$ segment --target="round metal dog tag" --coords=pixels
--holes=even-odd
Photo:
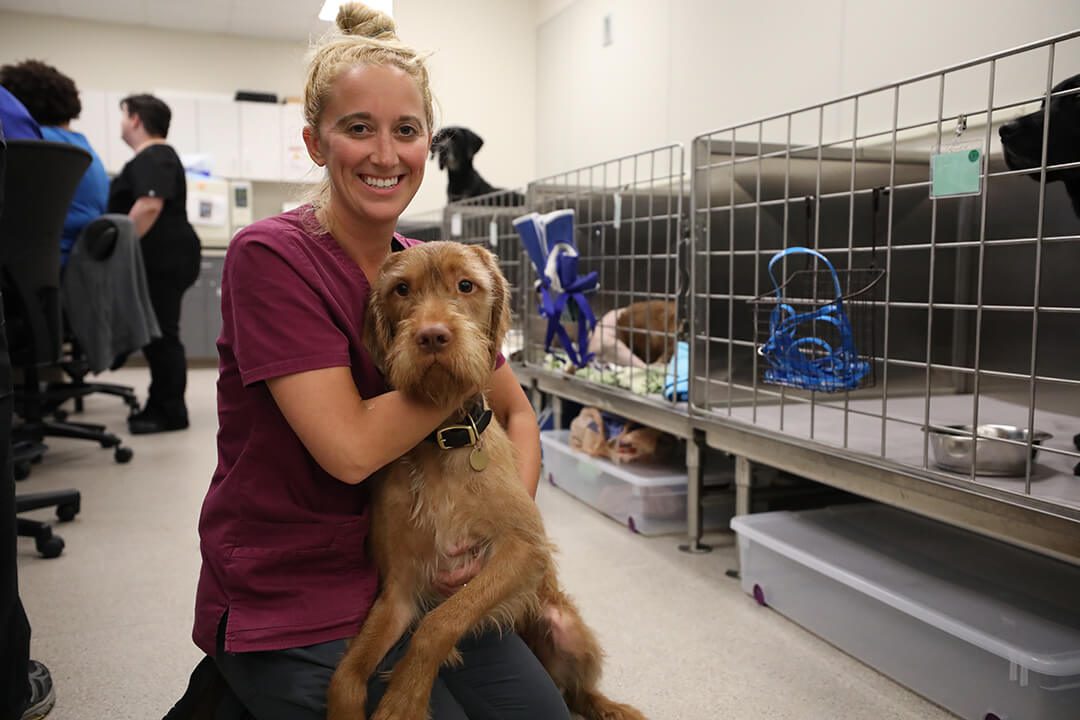
[[[488,466],[490,458],[484,447],[477,446],[470,452],[469,461],[470,465],[474,471],[481,472]]]

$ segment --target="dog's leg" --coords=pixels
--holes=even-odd
[[[384,586],[363,625],[359,634],[354,638],[332,677],[328,691],[328,707],[327,720],[361,720],[366,717],[367,684],[370,677],[382,659],[409,627],[416,614],[416,607],[413,599],[408,597],[401,589],[403,585],[387,581]]]
[[[646,720],[644,715],[631,706],[615,702],[598,690],[603,654],[599,644],[591,630],[584,622],[572,601],[557,589],[545,593],[545,609],[536,621],[527,625],[521,634],[540,660],[562,693],[570,710],[586,720]]]
[[[458,641],[468,632],[478,626],[511,598],[535,596],[533,592],[548,564],[548,557],[542,549],[530,547],[519,539],[503,541],[494,547],[481,572],[453,595],[425,616],[411,637],[407,652],[394,669],[388,688],[371,720],[419,720],[426,717],[432,687],[440,667],[453,652]],[[507,628],[512,627],[515,619],[507,617]]]

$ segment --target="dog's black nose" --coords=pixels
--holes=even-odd
[[[1016,121],[1011,121],[1004,124],[999,127],[999,136],[1004,141],[1012,138],[1020,131],[1020,123]]]
[[[445,349],[453,341],[453,335],[450,330],[445,324],[439,323],[434,323],[422,327],[416,334],[416,341],[421,350],[433,353],[437,353]]]

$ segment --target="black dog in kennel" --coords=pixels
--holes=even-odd
[[[483,145],[484,141],[480,136],[468,128],[456,126],[447,126],[438,131],[433,139],[431,151],[432,159],[437,155],[440,169],[446,169],[448,173],[447,202],[454,202],[502,190],[491,185],[474,169],[473,158]],[[517,192],[506,194],[497,205],[515,206],[524,204],[524,197]]]
[[[1051,98],[1049,112],[1049,130],[1047,140],[1047,166],[1076,162],[1080,162],[1080,73],[1059,83],[1052,88],[1053,94],[1072,90],[1076,92]],[[1012,170],[1036,169],[1041,166],[1042,143],[1044,131],[1045,99],[1040,110],[1020,117],[999,127],[999,135],[1002,142],[1006,164]],[[1075,212],[1080,218],[1080,167],[1047,171],[1046,182],[1063,181]],[[1034,180],[1039,180],[1039,173],[1035,172],[1030,175]]]

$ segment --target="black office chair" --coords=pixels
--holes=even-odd
[[[55,348],[49,344],[50,310],[59,311],[55,290],[58,283],[58,244],[65,216],[76,188],[91,159],[86,151],[64,144],[29,141],[9,141],[0,161],[2,184],[0,190],[0,263],[4,281],[3,293],[9,303],[22,306],[35,305],[41,309],[37,316],[5,311],[5,328],[9,345],[21,348],[12,355],[12,366],[32,367],[31,375],[36,376],[36,363],[26,363],[27,354],[41,353],[39,363],[46,365]],[[71,520],[80,510],[80,494],[77,489],[16,495],[16,513],[54,506],[61,521]],[[46,557],[57,557],[65,545],[47,523],[17,518],[18,535],[34,537],[37,550]],[[13,458],[17,467],[40,458],[44,448],[39,437],[17,438],[12,434]],[[30,262],[36,251],[53,259],[53,278],[44,267],[44,261]],[[31,350],[20,349],[28,342]]]
[[[66,413],[60,406],[73,399],[76,412],[83,412],[83,398],[95,392],[120,397],[128,406],[131,414],[140,410],[134,387],[119,384],[102,382],[88,382],[84,379],[91,372],[98,372],[112,366],[116,357],[94,357],[92,362],[74,332],[70,328],[66,334],[70,350],[61,365],[67,375],[73,378],[71,382],[50,383],[45,390],[46,403],[56,419],[62,421],[66,419]],[[125,215],[108,214],[98,217],[86,225],[76,241],[75,247],[94,263],[105,263],[109,261],[119,241],[136,242],[133,222]],[[63,292],[65,313],[70,312],[71,303],[81,303],[81,298],[73,298],[67,295],[70,286],[66,285]],[[104,347],[97,346],[97,355],[104,356],[107,347],[115,344],[115,335],[109,335],[112,342],[104,343]],[[132,268],[133,272],[141,273],[143,268]],[[138,348],[126,347],[128,353]]]
[[[88,153],[68,144],[34,141],[10,141],[8,145],[5,187],[5,211],[0,220],[0,260],[3,265],[3,289],[12,365],[22,369],[25,378],[15,393],[16,414],[24,421],[13,429],[13,438],[37,443],[50,436],[83,439],[98,443],[104,448],[113,448],[116,462],[126,463],[134,453],[103,426],[44,419],[50,407],[39,380],[38,368],[59,365],[62,360],[62,322],[59,289],[59,242],[65,216],[76,186],[90,160]]]

